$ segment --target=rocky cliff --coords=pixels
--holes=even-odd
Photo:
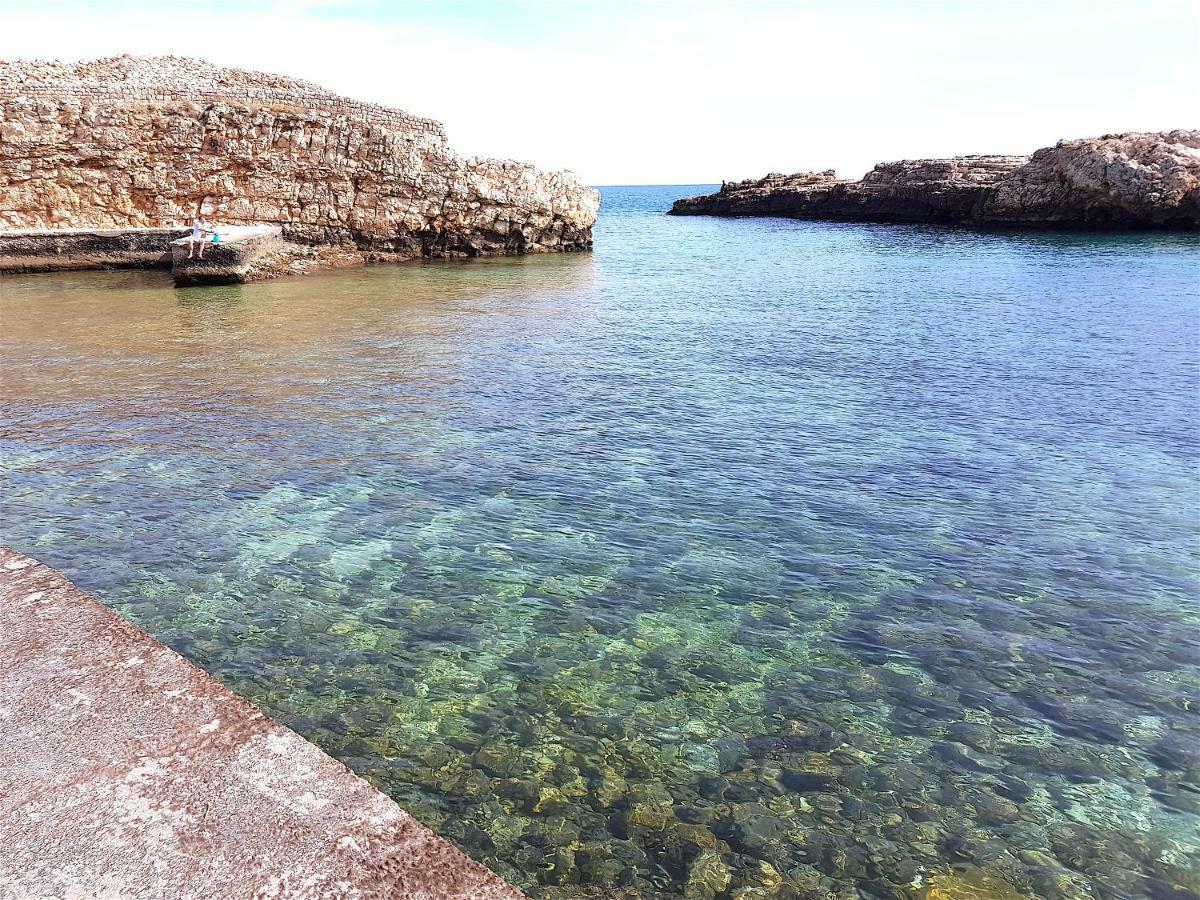
[[[858,221],[1055,226],[1062,227],[1200,227],[1200,131],[1175,131],[1167,133],[1108,135],[1100,138],[1065,141],[1027,156],[972,156],[941,160],[913,160],[879,164],[860,181],[837,179],[832,171],[785,176],[773,174],[762,179],[725,184],[717,194],[677,200],[670,212],[677,215],[765,216]]]
[[[1036,151],[1028,162],[997,183],[977,212],[981,220],[1011,223],[1199,227],[1200,223],[1200,131],[1178,130],[1166,133],[1133,133],[1067,141]]]
[[[0,229],[167,227],[188,223],[202,206],[206,217],[220,224],[279,224],[287,241],[409,258],[589,249],[600,196],[569,173],[540,171],[525,163],[461,157],[448,146],[441,124],[390,108],[344,98],[306,82],[172,57],[138,58],[125,56],[84,63],[0,62]]]

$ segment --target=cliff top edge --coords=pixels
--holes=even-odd
[[[177,98],[228,93],[231,97],[285,102],[289,100],[313,108],[353,109],[394,113],[444,133],[443,123],[385,104],[365,101],[337,93],[310,81],[272,73],[215,64],[201,59],[171,55],[141,56],[124,54],[99,59],[70,62],[40,59],[0,59],[0,95],[66,96],[92,89],[118,90],[131,99],[143,99],[139,93],[161,93]]]

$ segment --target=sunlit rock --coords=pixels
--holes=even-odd
[[[599,202],[599,193],[565,172],[543,172],[526,163],[461,156],[449,147],[441,124],[397,110],[341,97],[313,84],[276,75],[223,68],[190,58],[125,56],[75,64],[34,61],[0,62],[0,229],[165,227],[189,224],[198,212],[219,225],[279,225],[287,241],[310,245],[346,247],[363,254],[398,258],[471,256],[589,249]]]
[[[1179,130],[1160,133],[1132,133],[1069,141],[1024,156],[977,156],[881,163],[859,181],[838,179],[832,170],[790,175],[771,174],[761,179],[724,184],[718,193],[678,200],[669,212],[674,215],[764,216],[855,221],[1115,228],[1158,227],[1188,229],[1200,227],[1200,131]]]

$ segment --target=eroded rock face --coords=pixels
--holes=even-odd
[[[768,176],[764,179],[725,184],[717,194],[677,200],[670,213],[677,215],[761,216],[861,221],[961,224],[1010,224],[1074,227],[1200,227],[1200,132],[1177,131],[1168,133],[1116,135],[1066,142],[1036,152],[1033,156],[972,156],[941,160],[912,160],[879,164],[860,181],[838,180],[832,171]]]
[[[981,156],[946,160],[913,160],[879,164],[860,181],[838,179],[832,170],[786,176],[772,173],[764,179],[725,184],[718,194],[680,200],[671,209],[672,214],[750,215],[859,221],[913,222],[959,222],[984,196],[988,188],[1025,161],[1025,157]]]
[[[1029,162],[998,183],[978,212],[979,218],[991,221],[1032,223],[1106,225],[1147,225],[1193,227],[1200,225],[1200,131],[1178,130],[1166,133],[1134,133],[1068,141],[1035,152]]]
[[[567,172],[542,172],[524,163],[462,157],[449,148],[441,124],[396,110],[339,97],[307,82],[172,57],[119,57],[74,65],[39,62],[0,62],[0,228],[34,228],[171,226],[188,223],[202,205],[207,217],[222,224],[279,224],[290,242],[343,246],[398,256],[453,256],[589,249],[600,195]]]

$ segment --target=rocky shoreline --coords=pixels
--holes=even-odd
[[[525,163],[460,156],[448,146],[441,124],[393,109],[342,97],[307,82],[181,58],[124,56],[71,65],[41,61],[0,62],[0,229],[57,231],[186,227],[199,210],[217,226],[278,226],[294,260],[318,262],[326,257],[395,260],[590,250],[600,194],[568,172],[545,172]],[[55,268],[89,268],[89,260],[60,253],[52,261]],[[9,269],[38,270],[37,253],[10,261]]]
[[[771,174],[761,179],[726,183],[718,193],[675,201],[671,215],[766,216],[806,219],[874,222],[1116,229],[1137,228],[1200,229],[1200,131],[1179,130],[1161,133],[1132,133],[1061,142],[1027,156],[974,156],[929,160],[909,160],[880,164],[860,180],[838,179],[832,170],[790,175]]]

